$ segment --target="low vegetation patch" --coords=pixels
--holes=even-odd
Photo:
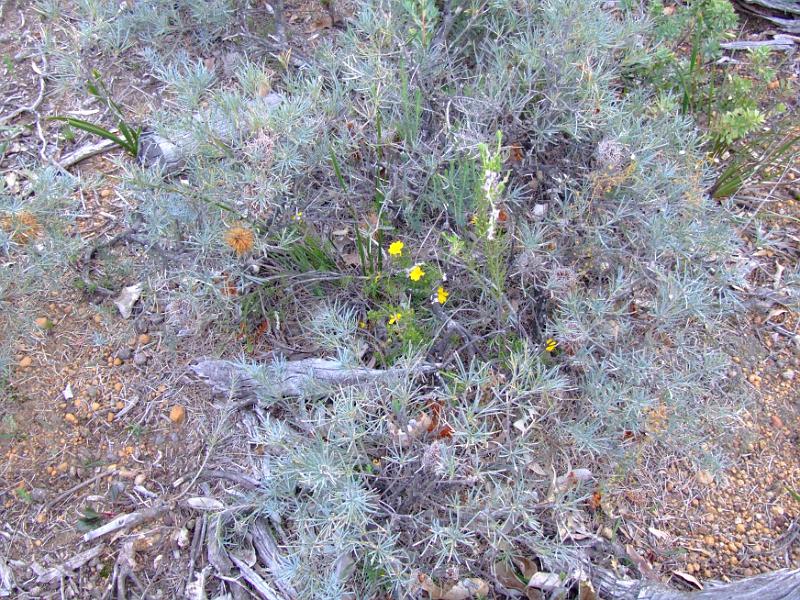
[[[733,325],[745,312],[736,291],[745,287],[735,218],[707,192],[714,183],[713,161],[763,124],[767,114],[742,79],[704,71],[736,18],[726,0],[692,2],[669,20],[662,6],[608,10],[591,0],[500,1],[364,0],[342,28],[305,55],[291,50],[272,18],[236,1],[149,0],[119,5],[85,0],[69,6],[44,1],[37,4],[48,30],[42,49],[59,84],[99,96],[108,129],[67,115],[59,125],[66,146],[102,134],[136,156],[144,131],[181,160],[147,162],[119,153],[116,193],[125,209],[120,237],[108,245],[82,239],[76,228],[82,192],[99,186],[93,175],[77,178],[54,165],[32,165],[25,187],[0,195],[0,308],[11,332],[23,332],[27,320],[6,310],[21,298],[67,284],[109,307],[122,288],[142,282],[142,299],[165,307],[168,344],[178,356],[224,356],[258,381],[259,425],[249,428],[250,466],[259,485],[219,519],[215,534],[223,548],[247,546],[255,523],[267,524],[282,548],[271,575],[302,598],[369,598],[421,588],[441,599],[456,581],[476,598],[506,564],[527,584],[526,560],[570,561],[570,544],[601,529],[614,530],[621,518],[601,498],[629,480],[639,464],[665,469],[678,455],[697,469],[714,470],[725,458],[707,440],[731,429],[748,398],[728,377]],[[368,383],[276,395],[290,365],[280,347],[333,361],[343,369],[371,368],[393,374]],[[164,101],[143,109],[133,97],[117,100],[90,69],[100,56],[118,56],[135,76],[149,77]],[[662,43],[680,38],[692,46],[688,61]],[[76,39],[63,40],[64,22],[81,22]],[[756,54],[765,71],[756,86],[769,86],[768,59]],[[573,572],[549,587],[572,585]],[[217,61],[199,58],[218,47]],[[697,131],[698,114],[710,133]],[[118,253],[122,241],[136,251]]]

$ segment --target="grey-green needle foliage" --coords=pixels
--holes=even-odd
[[[377,303],[356,280],[334,278],[353,268],[328,243],[343,223],[353,230],[353,211],[378,213],[388,239],[399,239],[447,274],[451,296],[443,308],[484,345],[481,353],[461,353],[434,379],[410,376],[386,385],[340,390],[329,397],[270,402],[270,421],[252,435],[266,452],[258,465],[264,489],[253,500],[253,510],[279,524],[284,555],[279,575],[304,598],[367,598],[387,589],[408,590],[417,569],[436,577],[455,572],[488,578],[492,563],[508,554],[535,555],[561,552],[560,539],[531,507],[545,499],[554,474],[589,466],[607,489],[635,474],[638,459],[663,468],[677,455],[696,461],[716,460],[704,444],[711,432],[735,419],[742,402],[727,378],[724,344],[737,309],[736,237],[724,210],[702,193],[707,180],[700,137],[676,103],[658,101],[626,68],[648,56],[648,21],[632,12],[606,12],[593,0],[468,0],[443,6],[424,0],[364,0],[343,31],[323,42],[301,69],[264,56],[234,35],[248,3],[217,0],[142,0],[126,11],[83,0],[78,9],[89,16],[77,42],[106,43],[105,52],[127,50],[162,83],[166,102],[149,115],[155,130],[181,143],[188,157],[186,172],[168,181],[127,161],[120,189],[146,225],[147,258],[136,268],[178,316],[193,315],[175,326],[175,340],[227,339],[256,306],[277,332],[294,325],[319,353],[356,365],[375,343],[358,324]],[[469,221],[479,205],[483,176],[478,143],[494,145],[500,130],[507,183],[501,201],[515,226],[498,227],[498,242],[484,246]],[[224,74],[173,43],[178,32],[200,52],[222,36],[237,42],[238,57]],[[236,256],[225,244],[224,232],[236,223],[255,224],[256,242],[249,259]],[[400,436],[435,400],[449,434]],[[556,498],[558,519],[576,509],[585,487]],[[397,364],[418,365],[430,347],[424,343],[408,350]],[[433,332],[442,325],[420,307],[416,317]],[[34,261],[40,270],[54,260],[45,247]],[[1,238],[7,254],[34,252]],[[75,66],[68,47],[59,47],[59,64]],[[285,272],[264,271],[257,256],[281,265]],[[304,284],[310,264],[327,278]],[[324,257],[311,264],[307,248]],[[495,269],[481,270],[490,253]],[[227,294],[222,279],[241,293]],[[1,207],[16,210],[11,197]]]

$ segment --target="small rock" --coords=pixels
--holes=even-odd
[[[533,215],[535,219],[541,219],[545,217],[547,210],[547,204],[535,204],[533,208]]]
[[[784,425],[782,421],[779,416],[773,414],[770,418],[771,423],[773,427],[778,429],[783,428]]]
[[[172,422],[178,424],[182,423],[185,420],[186,414],[185,408],[181,405],[174,405],[170,410],[169,417]]]
[[[795,376],[795,371],[792,369],[788,369],[782,373],[782,378],[786,381],[790,381],[794,380]]]
[[[98,390],[96,386],[88,386],[86,390],[88,397],[93,399],[97,397],[98,393]]]
[[[134,483],[137,487],[138,486],[142,485],[146,480],[146,476],[142,473],[139,474],[135,476]]]
[[[123,364],[123,360],[121,358],[117,357],[113,360],[113,365],[115,366],[119,366]]]
[[[613,538],[613,531],[610,527],[606,526],[601,529],[601,534],[605,539],[610,540]]]
[[[116,357],[122,360],[128,360],[132,357],[132,352],[129,348],[123,347],[124,348],[120,348],[116,354]]]
[[[151,339],[151,338],[148,334],[144,333],[143,333],[139,335],[138,339],[138,343],[143,346],[150,343]]]
[[[78,420],[78,418],[72,413],[67,413],[64,418],[68,422],[72,424],[77,424]]]
[[[133,359],[135,365],[139,366],[143,366],[147,363],[148,359],[147,355],[142,352],[135,352]]]
[[[29,356],[24,356],[19,362],[19,367],[23,368],[27,368],[31,366],[33,361],[31,357]]]
[[[40,317],[35,319],[35,322],[37,326],[43,329],[48,329],[51,325],[51,321],[46,317]]]

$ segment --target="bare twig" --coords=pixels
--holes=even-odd
[[[30,105],[18,108],[7,115],[0,116],[0,125],[8,122],[23,113],[27,112],[35,114],[42,102],[45,95],[47,71],[48,65],[46,56],[42,56],[42,66],[40,69],[32,60],[33,70],[40,76],[39,83],[39,90],[37,96]]]
[[[101,554],[105,547],[102,543],[70,558],[62,564],[47,570],[38,574],[37,583],[42,584],[49,583],[63,577],[70,577],[78,569]]]
[[[283,600],[273,588],[259,575],[242,560],[234,554],[229,554],[230,558],[242,574],[242,576],[254,589],[260,596],[266,600]]]
[[[83,541],[86,542],[103,537],[118,530],[137,526],[143,523],[154,520],[169,510],[166,504],[161,504],[152,508],[120,516],[100,527],[84,534]]]
[[[49,509],[69,497],[76,492],[83,488],[100,479],[107,477],[110,473],[106,471],[96,475],[73,486],[45,504],[45,510]]]
[[[59,161],[59,165],[64,169],[69,168],[87,159],[112,149],[118,145],[109,140],[102,140],[98,142],[88,144],[74,150],[65,156]]]

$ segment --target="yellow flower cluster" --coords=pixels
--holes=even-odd
[[[398,240],[391,243],[388,248],[388,251],[391,256],[399,257],[402,256],[402,251],[404,247],[404,243]]]
[[[415,264],[408,274],[408,275],[411,280],[415,282],[419,281],[425,274],[425,272],[419,264]]]

